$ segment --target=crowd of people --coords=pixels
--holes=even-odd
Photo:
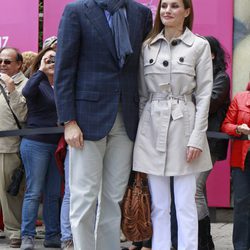
[[[153,228],[152,238],[141,242],[133,242],[127,250],[169,250],[173,247],[180,250],[215,250],[210,230],[210,220],[205,191],[206,181],[215,162],[226,159],[228,150],[228,139],[207,138],[206,131],[222,131],[235,137],[232,142],[231,159],[234,200],[234,217],[233,242],[235,250],[248,250],[250,246],[250,140],[250,83],[245,92],[238,93],[230,104],[230,78],[227,72],[228,56],[219,40],[212,36],[202,37],[192,32],[194,12],[191,0],[159,0],[153,27],[151,9],[131,0],[82,0],[67,4],[61,19],[57,37],[53,36],[45,40],[39,54],[29,51],[21,53],[17,48],[5,47],[0,49],[0,122],[0,130],[18,129],[20,123],[31,129],[49,127],[64,126],[64,134],[27,134],[22,136],[0,137],[0,202],[2,211],[4,235],[10,239],[10,247],[31,250],[35,248],[36,225],[38,217],[39,203],[43,204],[43,220],[45,227],[44,247],[83,250],[120,250],[121,202],[127,186],[131,170],[146,173],[151,197],[151,217]],[[25,174],[16,196],[7,192],[17,166],[24,169]],[[243,135],[248,135],[248,140],[236,140]]]

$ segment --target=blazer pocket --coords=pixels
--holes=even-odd
[[[93,101],[98,101],[100,98],[100,94],[99,92],[87,91],[78,91],[76,94],[76,100],[78,101],[82,100]]]

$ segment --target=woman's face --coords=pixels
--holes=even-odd
[[[48,71],[47,72],[48,75],[53,75],[54,73],[54,71],[55,61],[54,61],[56,53],[54,52],[56,51],[50,50],[48,51],[44,54],[44,55],[42,59],[48,67],[47,68]]]
[[[190,8],[186,9],[185,10],[183,0],[162,0],[161,2],[160,15],[161,21],[165,27],[170,28],[175,28],[182,31],[185,18],[189,15],[190,11]]]

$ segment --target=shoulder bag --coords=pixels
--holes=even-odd
[[[150,194],[149,190],[148,185],[147,175],[143,173],[137,172],[132,171],[127,189],[124,196],[121,207],[122,213],[121,227],[124,234],[127,239],[131,241],[143,241],[151,238],[152,236],[151,210],[151,205]]]

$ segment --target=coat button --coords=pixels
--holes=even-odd
[[[178,44],[177,40],[173,40],[171,44],[173,45],[171,46],[176,46]]]
[[[182,57],[180,57],[179,60],[180,62],[184,62],[184,58]]]
[[[151,59],[149,61],[150,64],[154,62],[153,61],[155,60]]]
[[[165,60],[163,62],[163,66],[166,67],[167,67],[169,63],[167,62],[169,61]]]

